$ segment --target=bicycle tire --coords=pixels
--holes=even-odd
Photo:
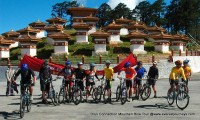
[[[58,105],[57,104],[57,100],[56,102],[57,97],[56,99],[56,93],[54,89],[52,89],[51,92],[52,96],[50,98],[54,106]]]
[[[106,91],[109,91],[106,89],[104,89],[103,94],[103,98],[105,105],[108,101],[107,102],[108,98],[106,98]]]
[[[81,89],[77,88],[76,88],[74,89],[73,90],[73,101],[75,105],[81,104],[80,103],[82,100],[82,93]],[[79,97],[77,96],[80,96],[80,99],[76,99]],[[77,93],[78,95],[76,95]]]
[[[27,101],[27,112],[30,112],[31,110],[32,101],[29,99]]]
[[[65,102],[64,89],[62,88],[61,87],[59,93],[58,97],[58,101],[60,104],[65,103]]]
[[[102,87],[99,86],[97,89],[96,100],[97,103],[100,102],[102,97],[103,93]]]
[[[175,99],[174,91],[171,91],[170,93],[170,88],[167,93],[167,100],[169,105],[172,105],[174,103]]]
[[[141,98],[144,102],[146,100],[150,97],[151,93],[151,89],[150,86],[145,86],[141,92]]]
[[[20,112],[19,110],[20,114],[20,118],[23,118],[25,113],[25,100],[22,96],[21,98],[20,103]]]
[[[179,109],[184,110],[189,104],[190,97],[189,96],[187,93],[188,92],[183,91],[181,93],[180,91],[177,95],[176,100],[176,104]],[[179,101],[180,100],[182,99],[186,99],[186,104],[183,106],[184,107],[180,106]]]
[[[120,86],[118,86],[116,90],[116,101],[119,101],[120,97]]]
[[[122,88],[121,91],[120,95],[121,93],[120,97],[121,95],[121,105],[124,105],[126,103],[128,95],[127,97],[127,89],[126,88]]]

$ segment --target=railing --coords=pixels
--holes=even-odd
[[[199,48],[200,48],[200,46],[197,41],[191,34],[188,33],[186,34],[188,38],[189,37],[191,42]]]

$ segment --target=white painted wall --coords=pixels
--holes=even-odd
[[[169,46],[163,45],[155,45],[154,48],[155,46],[155,51],[165,53],[169,53]]]
[[[200,72],[200,61],[199,63],[200,59],[200,56],[173,56],[173,61],[175,62],[177,60],[182,60],[182,61],[186,59],[190,60],[189,64],[191,68],[193,73],[195,73]]]
[[[106,44],[95,44],[94,49],[95,53],[99,53],[106,52]]]
[[[108,39],[109,42],[123,42],[121,41],[120,40],[120,35],[110,35]]]
[[[11,48],[18,47],[19,46],[19,42],[16,42],[12,44],[8,47]]]
[[[10,52],[8,51],[0,51],[0,59],[5,58],[9,58],[10,56]]]
[[[21,55],[24,56],[26,54],[30,56],[36,56],[37,54],[37,52],[35,48],[22,48],[21,51]]]
[[[120,35],[128,35],[129,33],[128,29],[126,28],[121,28],[120,31]]]
[[[69,54],[68,50],[68,46],[54,46],[54,51],[55,55],[57,53],[64,53]]]
[[[172,45],[171,48],[175,50],[173,51],[180,51],[178,50],[184,51],[184,47],[182,46],[178,46],[180,45],[176,46]]]
[[[76,35],[76,42],[79,43],[88,43],[88,36],[86,35]]]
[[[36,34],[37,39],[38,38],[42,38],[46,37],[46,32],[43,30],[40,31],[40,32]]]

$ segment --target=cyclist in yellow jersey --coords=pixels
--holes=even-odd
[[[184,71],[186,78],[186,87],[187,85],[186,90],[187,92],[188,90],[188,81],[191,80],[192,71],[188,64],[189,62],[189,60],[184,60],[183,63],[183,67],[182,67]]]
[[[113,68],[110,67],[111,62],[110,61],[106,61],[105,65],[106,63],[106,67],[104,68],[104,72],[103,79],[105,75],[106,79],[106,84],[107,82],[106,86],[107,85],[106,87],[108,88],[108,93],[110,103],[111,101],[111,97],[110,99],[111,94],[110,96],[111,92],[111,81],[114,81],[113,77],[114,79],[114,72]]]
[[[186,79],[184,71],[182,67],[182,62],[180,60],[176,60],[178,61],[175,61],[175,64],[176,66],[172,68],[169,78],[170,82],[170,86],[171,86],[170,90],[172,90],[174,87],[175,85],[178,91],[179,89],[179,78],[182,77],[185,82],[186,80]]]

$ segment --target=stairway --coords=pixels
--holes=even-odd
[[[189,33],[185,35],[187,35],[187,37],[189,37],[191,42],[197,47],[200,48],[200,46],[196,39],[190,34]]]

